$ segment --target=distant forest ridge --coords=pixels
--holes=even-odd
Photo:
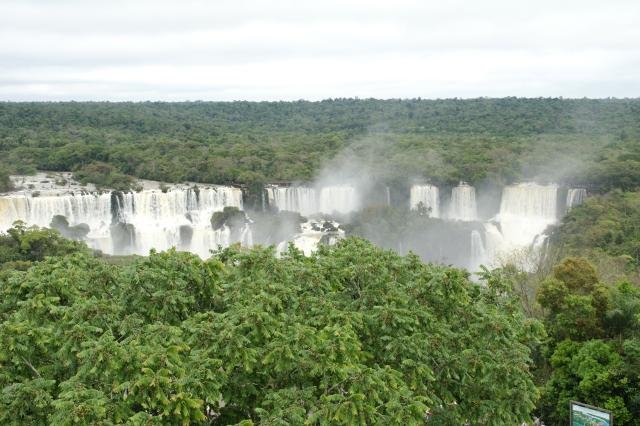
[[[7,173],[27,173],[37,170],[74,170],[83,179],[106,185],[108,181],[127,182],[126,175],[171,182],[192,181],[215,183],[239,183],[254,187],[272,181],[309,181],[339,160],[346,166],[372,174],[372,178],[392,184],[418,177],[440,184],[453,184],[458,181],[506,183],[526,179],[589,184],[604,191],[613,188],[632,189],[640,186],[640,99],[481,98],[477,99],[407,100],[339,99],[311,102],[125,102],[0,103],[0,167]]]

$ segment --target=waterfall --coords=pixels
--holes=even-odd
[[[424,185],[413,185],[410,190],[410,209],[417,209],[420,202],[425,208],[430,209],[430,216],[436,218],[440,218],[439,197],[439,190],[437,186],[422,184]]]
[[[269,205],[276,207],[281,211],[285,210],[297,212],[304,216],[308,216],[319,213],[347,213],[360,209],[360,200],[356,190],[353,186],[347,185],[338,185],[321,187],[317,189],[305,186],[284,186],[270,185],[265,188]]]
[[[479,231],[473,230],[471,233],[471,240],[470,245],[471,249],[470,254],[470,265],[469,267],[470,271],[475,271],[479,270],[479,266],[486,262],[486,252],[482,237]]]
[[[360,201],[357,195],[356,189],[352,186],[348,185],[337,185],[333,186],[328,186],[320,188],[319,199],[319,211],[323,213],[330,214],[335,212],[340,213],[348,213],[353,211],[357,211],[360,207]]]
[[[285,240],[277,244],[276,251],[278,256],[288,249],[289,242],[293,243],[294,246],[308,256],[315,252],[321,243],[328,244],[334,244],[339,240],[345,236],[344,230],[340,229],[338,223],[333,221],[319,220],[308,220],[301,224],[301,231],[292,237],[290,241]]]
[[[533,183],[523,183],[515,185],[504,187],[499,214],[496,218],[500,225],[502,240],[501,247],[497,250],[504,252],[519,248],[530,247],[536,241],[536,237],[540,234],[550,225],[556,223],[558,216],[557,201],[558,185],[541,185]]]
[[[574,207],[583,203],[587,195],[586,189],[582,188],[570,188],[567,193],[566,208],[567,212],[573,207]]]
[[[15,220],[21,220],[30,225],[49,227],[53,217],[59,215],[66,217],[70,227],[85,223],[90,228],[85,239],[88,245],[109,254],[148,254],[150,249],[165,250],[174,247],[208,257],[211,250],[237,242],[250,247],[254,241],[251,224],[241,222],[232,228],[226,225],[214,230],[210,224],[211,215],[227,206],[243,208],[242,191],[236,188],[212,185],[197,187],[174,184],[163,192],[156,183],[139,192],[86,193],[74,186],[73,193],[66,187],[62,189],[51,186],[42,195],[34,197],[35,189],[12,192],[0,197],[0,231],[10,228]],[[478,265],[499,266],[500,261],[526,257],[534,259],[548,241],[543,234],[546,227],[554,224],[565,211],[583,202],[587,190],[576,188],[568,190],[566,199],[558,200],[558,186],[526,183],[504,187],[498,214],[484,225],[484,231],[479,224],[460,223],[459,221],[478,221],[476,191],[473,186],[462,183],[452,189],[450,202],[441,209],[439,188],[428,184],[417,184],[410,188],[410,208],[415,210],[420,203],[431,210],[431,216],[459,222],[443,224],[435,221],[425,221],[425,227],[438,228],[437,237],[423,244],[436,245],[430,252],[442,251],[443,247],[455,247],[457,264],[477,271]],[[325,186],[291,186],[269,185],[264,190],[265,203],[280,210],[292,211],[311,217],[294,236],[294,230],[277,238],[285,238],[308,255],[320,244],[331,243],[345,233],[334,224],[330,225],[313,214],[348,213],[360,209],[364,205],[378,205],[391,202],[390,189],[382,185],[367,188],[371,199],[365,199],[356,186],[346,184]],[[278,243],[278,253],[287,246],[287,241]],[[400,251],[407,249],[401,240],[398,244]]]
[[[554,222],[557,218],[557,185],[541,185],[534,183],[524,183],[505,187],[503,191],[500,212],[502,216],[507,215],[522,216],[532,218],[543,218],[548,221]]]
[[[289,242],[290,241],[284,240],[277,244],[276,249],[276,254],[277,256],[281,256],[284,252],[288,250]]]
[[[304,216],[310,215],[318,212],[317,198],[315,189],[310,187],[302,186],[280,186],[270,185],[265,188],[267,195],[269,205],[276,207],[281,211],[290,211],[297,212]]]
[[[451,198],[449,209],[449,219],[453,220],[468,221],[473,221],[478,220],[477,215],[476,192],[474,187],[464,183],[462,183],[452,189]]]
[[[40,227],[49,227],[53,217],[57,215],[61,215],[66,217],[70,225],[87,224],[91,230],[86,238],[95,242],[95,248],[108,248],[109,230],[112,218],[111,205],[111,197],[110,193],[100,194],[56,195],[34,197],[25,195],[12,195],[0,198],[0,231],[6,230],[12,226],[13,222],[20,220],[29,225],[36,225]]]
[[[86,223],[91,228],[86,240],[88,245],[110,254],[137,254],[146,255],[150,249],[165,250],[175,246],[208,258],[210,249],[230,245],[230,233],[229,229],[213,230],[210,224],[211,215],[227,206],[242,208],[242,193],[240,189],[220,186],[200,188],[186,188],[176,186],[165,192],[158,190],[144,190],[139,192],[91,194],[63,194],[35,197],[24,194],[14,194],[0,198],[0,231],[11,227],[14,221],[21,220],[30,225],[49,227],[54,215],[64,215],[71,226]],[[244,231],[242,237],[247,242],[251,241],[250,231]]]
[[[251,228],[249,224],[245,224],[243,228],[241,233],[240,240],[241,245],[245,247],[249,247],[253,246],[253,236]]]
[[[184,248],[203,257],[209,257],[209,249],[215,249],[219,246],[227,246],[232,242],[230,230],[225,228],[217,230],[212,229],[210,223],[211,215],[227,206],[242,208],[242,194],[240,189],[229,187],[206,187],[196,190],[192,188],[187,189],[173,188],[165,192],[157,190],[148,190],[123,194],[123,205],[120,212],[123,222],[133,225],[135,232],[135,246],[131,248],[131,253],[146,255],[150,249],[162,250],[181,245],[180,226],[189,226],[194,230],[190,245]]]

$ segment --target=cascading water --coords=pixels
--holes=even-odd
[[[30,225],[49,227],[53,216],[64,215],[70,225],[87,224],[90,230],[85,239],[90,246],[111,254],[148,254],[149,249],[164,250],[174,246],[193,252],[203,257],[208,257],[210,249],[230,245],[230,233],[228,228],[213,230],[210,223],[211,215],[227,206],[242,208],[242,191],[236,188],[218,186],[195,189],[176,187],[164,192],[157,190],[145,190],[140,192],[91,194],[63,194],[35,197],[24,194],[12,195],[0,198],[0,228],[5,231],[18,219]],[[249,227],[242,234],[242,239],[246,242],[252,241]]]
[[[474,230],[471,232],[470,251],[470,256],[469,271],[478,271],[480,265],[487,263],[486,252],[482,237],[479,231]]]
[[[300,232],[293,236],[290,241],[283,241],[278,244],[276,248],[276,253],[280,255],[287,250],[290,242],[307,256],[311,255],[315,251],[321,243],[330,244],[335,244],[339,239],[343,238],[345,234],[343,230],[339,228],[339,224],[333,221],[309,220],[301,224]]]
[[[438,218],[440,217],[439,196],[439,191],[438,187],[432,185],[428,185],[413,185],[410,190],[410,208],[416,210],[421,202],[425,208],[430,209],[430,217]]]
[[[251,227],[249,224],[245,224],[241,232],[240,241],[241,245],[246,247],[250,247],[253,246],[253,236],[252,232]]]
[[[242,191],[231,187],[207,187],[197,189],[171,189],[167,191],[150,190],[123,194],[123,204],[120,213],[123,222],[134,226],[135,234],[135,246],[131,248],[131,253],[146,254],[151,249],[164,250],[181,244],[181,227],[191,227],[193,235],[189,244],[185,249],[204,257],[208,257],[210,249],[230,245],[230,230],[226,228],[215,230],[211,227],[210,221],[211,215],[227,206],[242,208]]]
[[[319,211],[326,214],[337,213],[347,213],[359,210],[360,206],[360,201],[355,188],[349,185],[335,185],[322,187],[319,194]]]
[[[566,208],[567,211],[574,207],[583,203],[585,198],[587,197],[587,193],[586,189],[582,188],[570,188],[567,193]]]
[[[505,187],[503,191],[500,211],[494,220],[499,225],[489,224],[485,227],[487,235],[487,251],[491,253],[490,257],[495,259],[523,249],[535,249],[543,244],[545,238],[542,234],[548,226],[556,223],[558,219],[558,210],[557,203],[558,185],[541,185],[534,183],[523,183]],[[536,259],[521,260],[523,266],[532,266]]]
[[[452,220],[469,221],[474,221],[478,220],[477,213],[476,192],[474,187],[464,183],[462,183],[452,189],[451,199],[449,209],[449,214],[448,218]]]
[[[12,226],[15,221],[20,220],[29,225],[35,225],[41,227],[49,227],[54,216],[59,215],[65,216],[71,225],[83,223],[89,226],[90,231],[86,238],[92,242],[92,246],[98,249],[109,249],[110,227],[112,220],[111,197],[109,193],[99,194],[53,195],[35,197],[21,194],[0,197],[0,230],[4,231]]]
[[[267,195],[269,205],[276,207],[281,211],[290,211],[297,212],[304,216],[310,215],[318,212],[317,192],[314,188],[303,186],[280,186],[270,185],[265,188]]]
[[[70,223],[85,223],[94,228],[101,224],[107,225],[111,223],[111,205],[110,194],[96,194],[34,197],[22,195],[13,195],[0,198],[0,227],[7,230],[15,220],[21,220],[30,225],[35,225],[43,227],[48,227],[54,215],[64,215]]]
[[[345,214],[360,209],[360,199],[355,187],[348,185],[342,185],[326,186],[318,188],[303,186],[282,186],[270,185],[265,188],[267,194],[269,206],[276,206],[281,212],[285,210],[297,212],[304,216],[308,216],[320,213],[328,214],[337,213]]]
[[[173,185],[163,193],[156,182],[140,192],[89,193],[72,182],[62,189],[49,185],[40,196],[33,196],[40,188],[19,191],[0,197],[0,230],[7,230],[15,220],[22,220],[28,224],[49,227],[54,216],[63,215],[72,226],[84,223],[90,227],[85,241],[91,246],[111,254],[147,254],[150,249],[165,250],[173,246],[208,258],[211,249],[237,242],[249,246],[253,244],[252,225],[247,223],[213,229],[210,222],[211,215],[227,206],[242,208],[242,192],[237,188],[208,185],[198,189],[184,185]],[[423,242],[433,250],[425,250],[426,260],[443,261],[442,249],[448,246],[447,259],[476,272],[480,264],[499,267],[499,262],[523,247],[534,253],[539,252],[546,242],[543,232],[547,226],[556,223],[559,216],[567,209],[582,202],[587,192],[583,189],[569,189],[566,200],[557,203],[558,186],[527,183],[504,188],[499,213],[482,228],[477,224],[432,222],[429,237]],[[360,209],[366,202],[382,204],[391,202],[388,188],[379,186],[371,197],[364,198],[353,185],[328,186],[268,186],[264,193],[269,205],[281,210],[296,211],[308,217],[318,213],[346,213]],[[476,190],[470,185],[462,184],[452,189],[451,201],[444,215],[440,207],[438,187],[422,184],[410,187],[410,207],[415,210],[420,203],[431,210],[432,217],[458,221],[477,221]],[[290,241],[309,255],[320,242],[331,243],[345,234],[335,223],[315,217],[303,224],[301,232],[293,231],[278,246],[278,252],[282,251]],[[37,184],[47,178],[39,176],[28,181]],[[398,241],[396,245],[402,250],[406,241]]]

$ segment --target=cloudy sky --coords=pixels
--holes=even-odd
[[[423,98],[498,96],[640,97],[640,0],[480,0],[474,1],[420,0],[361,1],[345,0],[279,0],[141,1],[44,0],[38,1],[0,0],[0,100],[266,100],[321,99],[334,97]]]

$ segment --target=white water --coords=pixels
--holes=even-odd
[[[469,270],[474,271],[478,271],[480,265],[485,264],[487,261],[485,246],[483,242],[482,237],[479,231],[475,230],[471,231],[470,249],[471,247],[470,255]]]
[[[64,215],[72,226],[82,223],[89,225],[88,244],[110,254],[147,254],[150,249],[165,250],[173,246],[196,253],[202,257],[209,257],[209,250],[238,241],[247,246],[253,245],[253,238],[249,224],[233,232],[227,226],[214,231],[210,224],[211,214],[228,206],[242,207],[242,192],[237,188],[218,186],[201,187],[198,194],[194,189],[184,185],[174,185],[164,194],[157,184],[148,183],[145,190],[114,197],[109,193],[88,193],[82,188],[72,183],[57,189],[46,183],[42,188],[37,186],[28,191],[19,191],[0,197],[0,230],[7,230],[14,221],[20,219],[31,225],[48,227],[54,215]],[[541,235],[548,225],[554,224],[565,210],[582,202],[586,194],[585,189],[570,189],[558,206],[558,187],[554,185],[542,185],[527,183],[504,187],[499,213],[480,230],[473,230],[463,246],[468,247],[469,258],[462,263],[473,271],[481,265],[499,266],[496,262],[521,249],[540,250],[546,239]],[[353,185],[338,185],[322,187],[270,185],[265,192],[270,205],[282,210],[297,211],[304,215],[323,213],[347,213],[362,208],[362,196]],[[426,185],[413,185],[410,190],[410,207],[415,209],[420,202],[432,210],[430,216],[462,221],[477,221],[476,192],[472,186],[462,184],[452,189],[451,200],[443,215],[440,207],[438,187]],[[288,239],[306,254],[313,252],[324,236],[326,241],[334,237],[331,232],[319,231],[312,221],[302,225],[302,232]],[[117,222],[133,225],[133,243],[125,247],[116,246],[112,228],[114,214]],[[380,199],[391,199],[388,188],[380,187]],[[41,184],[44,177],[39,176],[26,183]],[[279,252],[287,245],[285,240],[278,245]],[[42,196],[32,197],[35,191],[41,191]],[[439,244],[450,244],[446,237]],[[338,231],[336,239],[345,233]]]
[[[320,188],[319,199],[319,211],[326,214],[337,213],[347,213],[359,210],[360,206],[360,201],[355,188],[349,185],[335,185]]]
[[[307,257],[316,251],[323,237],[327,237],[326,242],[330,244],[335,244],[339,239],[343,238],[345,234],[343,230],[338,228],[339,224],[333,221],[329,222],[338,231],[327,231],[322,228],[324,221],[313,220],[309,220],[301,225],[301,232],[297,234],[289,241],[282,241],[276,246],[276,251],[279,255],[288,249],[289,242],[293,243],[295,247],[302,251]]]
[[[90,231],[86,239],[90,246],[110,254],[136,254],[147,255],[150,249],[165,250],[175,246],[208,258],[210,249],[230,245],[230,231],[227,227],[217,230],[212,229],[210,219],[213,212],[220,211],[226,206],[242,207],[242,191],[236,188],[219,186],[200,188],[198,192],[191,188],[173,187],[165,193],[159,190],[147,190],[122,194],[122,198],[112,197],[111,193],[95,194],[64,194],[35,197],[25,194],[15,194],[0,198],[0,230],[5,230],[11,227],[14,221],[21,220],[30,225],[49,227],[54,215],[64,215],[71,226],[83,223],[89,225]],[[134,225],[134,245],[126,247],[116,247],[112,235],[113,212],[117,222]],[[180,239],[180,230],[181,226],[188,226],[194,231],[191,240],[185,246]],[[240,238],[246,243],[251,243],[250,229],[245,227]],[[112,206],[112,202],[116,202],[117,206]]]
[[[460,185],[452,189],[451,199],[449,209],[449,214],[448,218],[452,220],[469,221],[474,221],[478,220],[477,213],[476,194],[475,187],[462,183]]]
[[[574,207],[583,203],[585,198],[587,197],[587,193],[586,189],[582,188],[572,188],[568,190],[567,194],[566,207],[567,211]]]
[[[541,185],[533,183],[523,183],[521,184],[508,186],[503,189],[502,199],[499,213],[494,220],[497,224],[491,223],[485,224],[486,243],[489,258],[494,260],[507,257],[512,254],[540,247],[544,241],[542,234],[548,226],[556,223],[558,219],[558,208],[557,203],[558,185]],[[536,260],[530,259],[526,263],[530,264]]]
[[[172,189],[166,192],[151,190],[124,194],[124,202],[119,213],[122,221],[135,226],[135,245],[131,249],[131,253],[146,255],[153,248],[159,251],[181,245],[180,236],[180,226],[190,226],[193,230],[192,241],[183,248],[186,250],[195,253],[204,258],[209,257],[209,250],[222,246],[228,246],[231,242],[231,231],[226,227],[216,230],[211,227],[210,221],[211,215],[227,206],[242,208],[242,192],[234,187],[201,187],[198,194],[192,189]],[[117,251],[116,247],[111,251]]]
[[[420,202],[426,208],[431,210],[430,217],[439,218],[440,214],[439,191],[438,187],[431,185],[424,184],[422,185],[413,185],[410,190],[410,208],[416,210]]]
[[[281,211],[285,210],[297,212],[304,216],[308,216],[320,213],[330,214],[335,213],[348,213],[360,209],[360,199],[355,187],[348,185],[340,185],[326,186],[318,188],[303,186],[283,186],[269,185],[266,189],[269,205],[277,207]]]
[[[64,215],[71,224],[85,223],[93,228],[98,227],[102,224],[111,224],[111,197],[109,192],[104,194],[97,194],[58,196],[48,196],[34,197],[22,195],[12,195],[0,198],[0,229],[5,230],[12,226],[13,221],[21,220],[30,225],[44,226],[48,227],[54,215]]]
[[[82,223],[89,225],[90,231],[87,237],[90,241],[94,242],[93,247],[100,249],[106,248],[110,239],[109,229],[111,222],[111,197],[110,193],[101,194],[55,195],[33,197],[29,195],[19,194],[4,197],[0,197],[0,231],[4,231],[11,227],[15,221],[20,220],[29,225],[36,225],[40,227],[49,227],[52,219],[56,215],[64,215],[72,226]]]
[[[314,188],[303,186],[278,186],[272,185],[265,188],[267,195],[269,205],[276,207],[281,211],[290,211],[297,212],[304,216],[311,215],[318,212],[318,207],[316,191]]]

